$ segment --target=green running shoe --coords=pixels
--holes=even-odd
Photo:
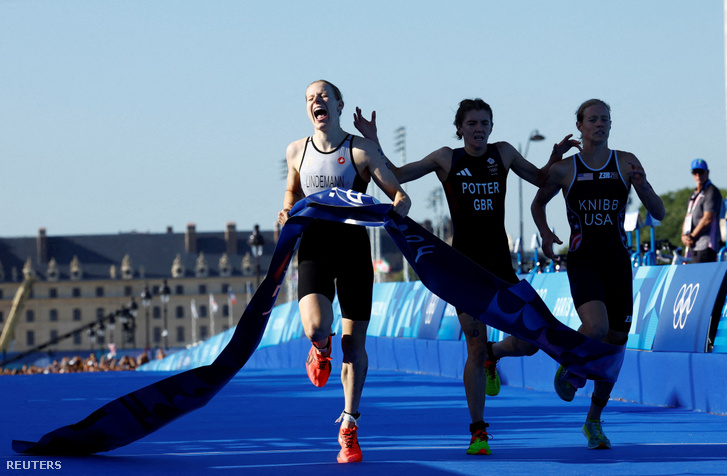
[[[486,392],[485,392],[487,396],[495,396],[500,393],[501,385],[501,380],[497,368],[497,361],[491,360],[486,360],[484,366],[486,374]]]
[[[582,428],[583,435],[588,439],[588,449],[610,449],[611,445],[610,441],[603,432],[600,421],[590,420],[586,420],[586,421]]]
[[[567,380],[568,376],[568,371],[561,365],[558,369],[555,375],[554,382],[554,387],[556,392],[561,399],[567,402],[573,401],[577,389],[571,385]]]
[[[490,436],[485,429],[481,429],[472,434],[470,445],[467,451],[467,455],[490,455],[491,451],[489,446],[488,441],[491,437]]]

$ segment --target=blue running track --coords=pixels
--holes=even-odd
[[[335,370],[326,388],[312,387],[301,365],[301,369],[269,370],[244,369],[205,407],[126,447],[92,457],[39,457],[16,455],[11,448],[11,439],[36,440],[46,432],[80,420],[110,400],[171,374],[163,372],[123,372],[59,375],[0,376],[0,461],[3,474],[129,475],[397,475],[476,474],[499,475],[624,475],[727,474],[727,416],[686,410],[612,401],[604,413],[603,429],[614,445],[612,450],[588,450],[580,429],[590,400],[579,394],[572,403],[561,402],[555,393],[504,386],[499,396],[487,398],[486,419],[490,424],[492,456],[469,456],[464,453],[469,442],[467,409],[461,379],[388,371],[370,371],[363,396],[359,434],[365,462],[346,465],[336,463],[338,425],[334,423],[343,408],[341,385]],[[55,470],[39,469],[50,460]]]

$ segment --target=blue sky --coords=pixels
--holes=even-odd
[[[612,0],[608,2],[568,1],[370,1],[366,2],[232,1],[168,1],[0,0],[0,152],[3,174],[0,236],[33,236],[44,226],[49,235],[102,234],[131,231],[161,233],[169,226],[180,232],[191,221],[199,231],[222,231],[229,220],[245,231],[258,222],[264,230],[272,228],[281,205],[285,185],[280,166],[288,143],[313,132],[305,111],[304,90],[311,81],[325,77],[339,86],[344,96],[343,127],[351,132],[354,107],[377,111],[381,144],[395,163],[401,159],[393,150],[395,128],[406,126],[407,160],[413,161],[442,146],[458,147],[452,123],[459,100],[479,96],[494,107],[493,141],[507,141],[524,149],[531,130],[537,129],[547,140],[530,144],[528,159],[540,166],[546,161],[552,144],[575,130],[575,110],[581,102],[594,96],[611,103],[613,124],[610,147],[633,152],[645,166],[648,177],[658,194],[693,186],[688,163],[697,156],[708,161],[714,183],[727,188],[723,3],[717,0],[695,2]],[[436,216],[426,200],[440,184],[432,175],[407,187],[414,203],[410,216],[419,221]],[[518,235],[518,181],[510,178],[506,227],[511,235]],[[565,242],[568,234],[562,198],[556,197],[549,208],[552,226]],[[535,229],[528,210],[535,188],[524,184],[526,248]]]

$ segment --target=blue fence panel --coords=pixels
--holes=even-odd
[[[418,334],[419,328],[423,320],[425,308],[424,304],[431,294],[423,285],[420,281],[413,281],[409,289],[402,306],[397,326],[394,330],[394,337],[416,338]]]
[[[707,347],[707,339],[712,315],[719,292],[723,284],[727,268],[723,263],[703,263],[671,267],[674,271],[663,292],[663,305],[660,310],[659,321],[653,347],[653,351],[705,352]]]
[[[631,349],[678,352],[706,352],[712,314],[718,320],[712,353],[727,353],[727,304],[717,301],[724,298],[727,281],[727,263],[706,263],[702,264],[639,267],[634,271],[633,292],[634,299],[633,320],[627,346]],[[418,281],[405,283],[379,283],[374,286],[371,321],[367,331],[369,336],[417,338],[424,340],[444,340],[455,341],[464,339],[455,308],[432,294]],[[581,324],[573,305],[566,273],[532,273],[521,277],[532,285],[557,319],[576,330]],[[230,340],[234,328],[210,338],[203,345],[173,354],[163,361],[150,363],[147,370],[177,370],[210,363]],[[274,308],[260,344],[260,348],[276,345],[300,338],[303,334],[297,302],[280,304]],[[340,332],[341,326],[340,308],[337,297],[334,301],[334,332]],[[499,341],[508,335],[491,327],[487,332],[490,340]]]
[[[558,272],[560,273],[547,273],[533,274],[530,283],[553,314],[559,321],[573,329],[577,330],[580,326],[581,322],[574,307],[567,275],[567,273]]]
[[[455,307],[448,303],[446,303],[437,336],[437,339],[442,340],[460,340],[464,338]]]
[[[635,269],[634,274],[633,286],[634,302],[632,318],[633,320],[627,344],[627,348],[643,350],[652,350],[654,340],[659,320],[659,316],[664,303],[664,290],[672,278],[678,266],[659,266],[657,267],[640,267]]]
[[[390,316],[390,309],[392,302],[392,297],[396,290],[397,283],[392,282],[390,283],[378,283],[374,285],[373,292],[371,319],[367,331],[367,335],[374,336],[382,336],[386,327],[387,321]]]
[[[445,311],[448,304],[437,296],[427,290],[423,296],[418,333],[416,337],[420,339],[436,340],[438,337]]]
[[[722,307],[722,308],[716,334],[713,345],[713,353],[727,353],[727,301]]]

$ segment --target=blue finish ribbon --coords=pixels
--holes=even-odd
[[[108,451],[126,445],[151,433],[209,402],[245,364],[260,342],[286,271],[306,227],[316,218],[368,226],[384,226],[426,287],[441,298],[487,324],[532,343],[569,369],[577,386],[582,386],[586,379],[616,380],[623,358],[623,348],[595,341],[565,326],[554,317],[532,287],[524,281],[514,285],[503,282],[434,236],[412,220],[394,215],[389,204],[380,204],[370,196],[356,192],[334,188],[310,196],[298,202],[290,212],[291,216],[282,230],[266,276],[239,320],[231,340],[211,364],[177,374],[123,396],[103,406],[78,423],[59,428],[46,434],[37,442],[13,440],[12,449],[19,453],[46,455],[82,455]]]

